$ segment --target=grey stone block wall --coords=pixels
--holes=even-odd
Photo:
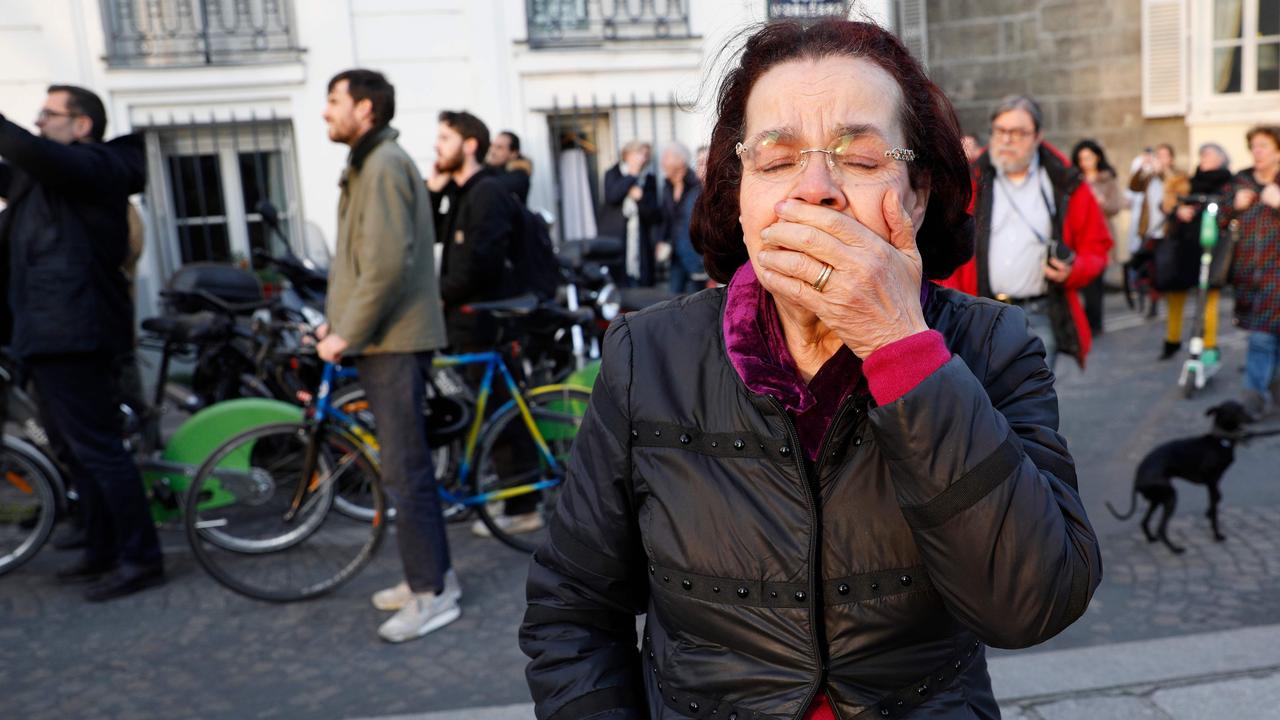
[[[1167,142],[1177,148],[1180,164],[1185,165],[1188,134],[1182,119],[1144,120],[1141,101],[1141,0],[927,0],[929,72],[955,103],[963,128],[987,141],[990,109],[1005,94],[1020,93],[1033,95],[1044,107],[1046,138],[1066,153],[1081,138],[1098,139],[1123,176],[1129,162],[1144,146]]]

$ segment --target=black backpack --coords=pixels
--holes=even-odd
[[[556,257],[548,226],[541,216],[518,202],[520,224],[508,248],[508,261],[510,265],[514,291],[518,294],[533,293],[544,299],[554,298],[562,280],[559,264]]]

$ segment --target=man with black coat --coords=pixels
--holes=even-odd
[[[599,236],[613,237],[623,241],[625,249],[625,273],[632,284],[644,287],[654,285],[654,252],[652,228],[662,218],[658,207],[656,178],[653,174],[645,171],[650,159],[651,145],[634,139],[623,146],[620,161],[606,172],[604,180],[604,200],[598,221]]]
[[[440,114],[436,150],[435,174],[427,181],[436,213],[437,241],[443,244],[441,279],[441,294],[444,305],[448,337],[453,348],[461,351],[491,349],[497,337],[497,325],[487,316],[461,312],[468,303],[500,299],[515,294],[512,271],[507,262],[509,246],[521,228],[522,218],[516,201],[498,179],[495,170],[482,162],[489,148],[488,126],[468,112],[445,111]]]
[[[140,475],[122,441],[115,386],[115,362],[132,344],[133,305],[122,266],[128,252],[128,196],[145,188],[145,154],[141,137],[134,134],[103,143],[107,117],[101,100],[92,92],[73,86],[51,85],[36,124],[42,133],[38,138],[0,115],[0,195],[9,204],[0,219],[0,241],[8,258],[7,290],[13,325],[11,347],[35,388],[49,431],[59,435],[67,449],[71,472],[78,480],[88,536],[85,555],[77,564],[58,574],[65,581],[98,581],[86,590],[86,600],[103,601],[138,591],[163,582],[163,558]]]
[[[486,157],[490,142],[486,124],[468,112],[445,111],[440,114],[436,150],[435,175],[427,181],[436,211],[437,238],[443,245],[441,279],[441,292],[450,347],[455,352],[482,352],[494,349],[500,328],[491,316],[483,313],[467,313],[462,310],[469,303],[500,299],[518,294],[522,290],[509,260],[511,245],[523,231],[524,218],[516,199],[498,179],[496,170],[480,161]],[[503,516],[496,519],[508,532],[531,532],[542,527],[543,519],[535,510],[541,494],[533,493],[508,501]],[[525,460],[533,450],[524,443],[508,443],[497,461],[509,465]],[[506,400],[502,383],[495,383],[492,407],[498,407]],[[483,367],[475,364],[470,369],[470,381],[478,385]],[[476,521],[472,532],[481,536],[488,533],[482,522]]]

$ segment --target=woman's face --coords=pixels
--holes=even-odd
[[[1084,172],[1089,173],[1096,171],[1098,166],[1098,157],[1093,151],[1087,148],[1084,148],[1079,151],[1077,158],[1077,163],[1080,170]]]
[[[906,162],[885,157],[884,151],[907,146],[898,118],[902,94],[895,80],[873,62],[843,55],[816,60],[789,61],[771,68],[758,79],[747,98],[744,144],[752,145],[765,138],[771,143],[802,149],[835,147],[836,142],[846,143],[857,166],[839,163],[833,173],[823,152],[807,152],[804,168],[793,174],[786,171],[772,174],[744,167],[739,194],[740,219],[746,247],[753,264],[762,244],[760,232],[778,221],[774,205],[788,199],[823,205],[848,215],[882,238],[889,237],[889,229],[881,209],[884,195],[896,190],[917,229],[921,223],[928,200],[928,189],[912,190]]]
[[[1272,137],[1264,133],[1256,133],[1249,144],[1255,167],[1263,169],[1275,168],[1280,161],[1280,150]]]
[[[1199,153],[1199,170],[1207,172],[1217,170],[1223,167],[1224,163],[1224,159],[1221,154],[1211,148],[1204,148]]]

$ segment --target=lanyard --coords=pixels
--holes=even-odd
[[[1003,176],[997,175],[996,182],[998,187],[1004,190],[1005,195],[1011,207],[1022,221],[1029,228],[1040,244],[1049,245],[1049,240],[1029,219],[1015,200],[1012,193],[1005,185],[1007,181]],[[1031,181],[1036,182],[1050,219],[1052,225],[1053,206],[1044,188],[1038,169],[1036,175]]]

